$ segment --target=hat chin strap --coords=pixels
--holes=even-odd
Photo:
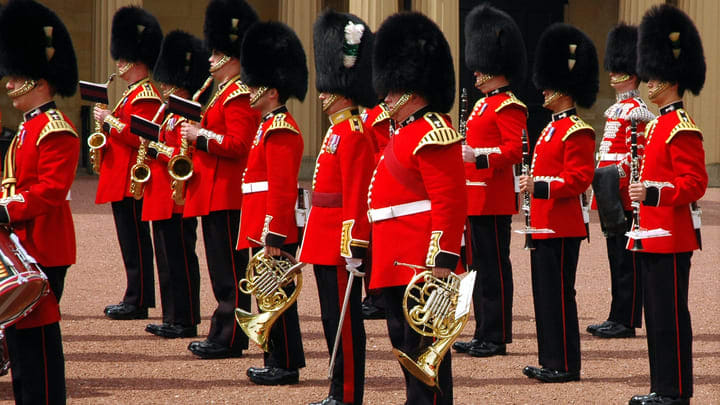
[[[11,91],[7,92],[7,95],[11,98],[16,98],[25,95],[31,91],[35,88],[37,84],[36,80],[27,80],[18,88]]]
[[[662,81],[664,82],[659,82],[657,86],[652,89],[648,91],[648,98],[651,100],[655,98],[670,87],[670,83],[668,82]]]
[[[229,62],[231,58],[227,55],[223,55],[222,58],[215,63],[210,66],[209,71],[210,73],[214,73],[216,72],[220,69],[228,62]]]
[[[617,84],[630,80],[631,76],[632,75],[627,74],[623,74],[623,75],[615,77],[611,77],[610,83],[613,84]]]
[[[491,74],[482,73],[476,77],[475,87],[479,89],[479,87],[483,85],[495,77],[495,76]]]
[[[330,94],[329,96],[322,100],[322,109],[324,112],[328,110],[338,99],[338,98],[336,94]]]
[[[173,94],[177,91],[178,87],[176,86],[172,86],[168,88],[163,92],[163,96],[166,100],[167,99]]]
[[[393,108],[389,110],[389,115],[392,116],[398,111],[398,109],[410,101],[412,94],[411,92],[405,92],[392,107]]]
[[[553,91],[549,96],[544,99],[544,102],[542,106],[544,107],[544,108],[548,106],[559,98],[565,95],[564,93],[557,91]]]
[[[125,75],[127,72],[135,66],[135,63],[128,63],[118,68],[118,75],[121,76]]]
[[[268,87],[264,86],[260,86],[257,90],[250,100],[249,99],[249,104],[252,106],[256,104],[259,100],[265,93],[268,89]]]

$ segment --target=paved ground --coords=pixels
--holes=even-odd
[[[316,290],[312,272],[305,271],[306,283],[299,300],[304,345],[308,364],[301,372],[300,385],[272,388],[255,386],[244,377],[247,367],[262,365],[262,353],[254,346],[244,358],[227,360],[197,360],[185,349],[191,339],[165,340],[149,335],[143,330],[148,321],[110,321],[102,315],[103,306],[120,301],[124,291],[125,281],[109,206],[93,206],[96,177],[80,176],[75,183],[72,194],[78,244],[78,263],[70,269],[62,302],[64,343],[66,359],[68,402],[79,404],[116,403],[120,404],[201,403],[302,404],[327,396],[327,354],[323,338]],[[514,235],[512,253],[515,284],[513,342],[508,348],[508,356],[486,359],[478,359],[457,355],[453,359],[456,404],[624,404],[633,394],[648,393],[649,375],[644,329],[635,339],[602,340],[582,332],[582,381],[563,384],[540,384],[521,375],[522,366],[538,363],[530,285],[529,254],[522,249],[522,238]],[[690,283],[690,304],[694,333],[695,404],[720,404],[720,274],[718,270],[720,239],[720,189],[710,189],[701,203],[704,214],[704,251],[694,254]],[[581,332],[589,324],[605,320],[609,309],[610,284],[605,255],[605,247],[596,217],[592,217],[592,244],[583,243],[576,284]],[[404,389],[399,366],[391,352],[384,321],[367,321],[366,404],[401,404],[404,400]],[[201,334],[208,331],[210,314],[214,308],[201,241],[197,250],[201,256],[203,321],[199,329]],[[10,377],[0,377],[0,404],[12,401]],[[150,322],[160,322],[161,310],[155,307],[150,314]],[[474,325],[470,322],[461,339],[468,338]]]

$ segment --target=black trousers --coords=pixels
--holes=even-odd
[[[575,285],[577,265],[581,238],[533,239],[536,249],[531,252],[531,274],[538,344],[539,364],[543,367],[558,371],[579,372],[581,364],[580,355],[580,344]]]
[[[611,276],[611,292],[612,298],[610,312],[608,320],[622,324],[628,327],[638,328],[642,326],[642,302],[640,269],[637,264],[636,253],[626,249],[628,237],[621,233],[606,236],[606,244]],[[625,211],[626,231],[629,231],[632,225],[632,211]]]
[[[642,275],[651,383],[651,391],[663,396],[676,397],[693,397],[692,345],[692,332],[691,321],[688,305],[688,286],[692,252],[685,252],[672,254],[638,253]]]
[[[178,324],[186,326],[196,325],[200,323],[199,293],[200,283],[199,264],[195,249],[197,238],[196,232],[197,224],[197,218],[182,218],[182,214],[174,214],[169,219],[152,222],[152,226],[163,316],[163,323]]]
[[[474,338],[483,341],[487,341],[495,343],[512,343],[512,318],[513,288],[512,267],[510,259],[510,242],[512,217],[508,215],[489,216],[469,216],[469,222],[471,235],[472,257],[471,269],[477,271],[473,293],[473,304],[476,323]]]
[[[406,286],[382,288],[383,301],[386,307],[387,326],[392,346],[406,354],[412,356],[427,350],[433,342],[433,338],[421,336],[410,327],[405,318],[402,303]],[[406,405],[451,405],[453,401],[453,390],[452,371],[451,350],[448,350],[438,368],[438,384],[439,392],[431,388],[416,378],[404,368],[400,366],[404,375],[406,390]]]
[[[268,352],[264,352],[264,365],[268,367],[290,369],[297,369],[305,367],[305,358],[301,333],[299,325],[299,318],[296,301],[280,315],[272,326],[268,339]],[[280,249],[294,256],[297,250],[297,243],[285,245]],[[296,287],[294,281],[283,288],[288,297],[294,292]],[[261,248],[254,248],[253,254],[258,252]]]
[[[125,295],[121,302],[143,308],[155,307],[153,256],[153,247],[150,232],[150,227],[148,221],[141,221],[142,200],[136,200],[131,197],[127,197],[122,200],[111,203],[114,220],[126,272],[127,284]]]
[[[13,390],[16,404],[30,405],[45,404],[65,404],[66,400],[64,353],[59,322],[42,326],[25,329],[18,329],[13,325],[5,331],[11,366]],[[59,303],[63,293],[65,276],[69,266],[49,267],[40,267],[47,276],[50,286]]]
[[[201,218],[202,229],[205,246],[208,269],[214,295],[218,303],[211,320],[211,324],[207,339],[212,342],[222,345],[236,351],[248,348],[248,339],[236,323],[234,315],[235,308],[241,308],[250,311],[251,305],[250,296],[239,293],[238,282],[245,277],[248,260],[248,250],[237,251],[235,247],[238,238],[240,210],[224,210],[211,212]]]
[[[361,300],[363,279],[354,278],[342,329],[331,381],[329,396],[340,401],[357,405],[362,404],[364,392],[366,341]],[[349,279],[349,274],[344,266],[314,265],[314,273],[316,279],[324,334],[328,349],[328,353],[332,355],[342,307]]]

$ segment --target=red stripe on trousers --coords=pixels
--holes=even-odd
[[[566,313],[564,295],[564,239],[562,239],[561,242],[560,280],[561,282],[561,294],[562,316],[563,321],[562,325],[563,329],[563,336],[565,371],[569,371],[567,355],[568,350],[567,346],[566,323]]]
[[[237,275],[235,268],[234,254],[235,248],[232,244],[231,239],[231,229],[229,219],[229,212],[226,211],[226,228],[228,239],[230,255],[232,266],[232,272],[234,281],[235,291],[235,300],[234,304],[235,308],[239,307],[239,293],[237,289],[238,284]],[[229,347],[232,347],[235,341],[235,336],[237,331],[238,323],[233,321],[233,326],[231,338]]]
[[[494,216],[495,237],[496,241],[496,248],[498,268],[500,281],[501,304],[502,322],[502,329],[503,343],[506,339],[505,310],[505,303],[504,286],[503,271],[500,251],[499,248],[498,234],[497,223],[497,216]]]
[[[678,369],[678,386],[680,397],[683,394],[682,389],[682,378],[681,353],[680,342],[679,330],[678,307],[678,293],[677,289],[678,284],[677,275],[677,255],[673,253],[673,265],[674,287],[675,325],[677,355]]]
[[[351,313],[348,307],[343,323],[341,331],[341,340],[340,342],[343,353],[343,402],[354,403],[354,362],[355,364],[352,330]],[[344,266],[337,266],[338,304],[339,309],[341,312],[345,294],[348,284],[348,273]]]

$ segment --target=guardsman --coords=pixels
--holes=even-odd
[[[247,32],[241,52],[242,79],[248,86],[250,93],[250,105],[261,114],[262,120],[255,134],[242,183],[243,205],[237,249],[264,248],[266,257],[278,256],[284,251],[294,256],[298,246],[298,232],[295,220],[295,204],[298,194],[297,183],[303,148],[303,141],[300,129],[285,105],[290,97],[303,101],[307,91],[308,72],[305,53],[299,38],[288,26],[278,22],[256,23]],[[299,369],[306,366],[296,302],[285,310],[272,327],[268,341],[269,352],[264,352],[264,368],[250,367],[246,373],[252,382],[262,385],[275,385],[294,384],[299,381]],[[295,285],[291,283],[284,288],[288,296],[294,291]]]
[[[205,42],[210,51],[210,72],[219,85],[208,104],[200,124],[186,122],[181,125],[181,133],[195,149],[192,158],[194,173],[187,183],[183,213],[184,218],[200,216],[211,285],[218,305],[213,314],[207,340],[191,342],[187,349],[200,358],[216,358],[239,357],[248,346],[248,339],[234,320],[234,308],[250,309],[250,297],[238,292],[238,282],[244,277],[248,261],[248,252],[233,249],[237,241],[243,193],[240,186],[248,155],[260,118],[259,113],[250,107],[248,87],[240,80],[240,46],[247,28],[258,20],[256,12],[243,0],[213,0],[207,5],[204,28]]]
[[[452,347],[459,352],[465,352],[474,357],[486,357],[506,354],[506,344],[512,342],[512,318],[513,284],[510,248],[512,215],[518,212],[514,167],[521,162],[522,152],[521,135],[526,130],[527,106],[515,97],[509,86],[524,82],[527,67],[525,46],[518,26],[509,15],[487,4],[483,4],[474,8],[466,19],[465,31],[466,43],[465,62],[476,78],[475,87],[485,95],[474,106],[468,118],[466,140],[463,150],[468,198],[468,219],[472,262],[470,267],[478,272],[473,293],[473,302],[476,324],[473,339],[468,342],[456,342]]]
[[[631,143],[632,121],[637,135],[638,156],[642,156],[644,125],[655,117],[647,108],[638,91],[639,79],[636,72],[637,27],[619,23],[608,33],[604,65],[610,76],[610,83],[616,93],[616,102],[605,111],[606,122],[602,140],[597,155],[597,169],[593,181],[593,209],[598,209],[602,229],[605,235],[611,278],[611,292],[612,298],[609,316],[605,322],[588,326],[587,331],[596,336],[606,338],[635,337],[635,328],[641,327],[642,297],[640,293],[640,272],[636,265],[635,253],[626,249],[627,239],[625,233],[632,227],[632,208],[628,193],[631,170]]]
[[[107,306],[104,311],[106,316],[112,319],[147,319],[149,307],[155,307],[154,284],[153,251],[149,223],[141,220],[142,199],[136,199],[130,191],[131,181],[130,177],[131,167],[136,163],[140,139],[130,132],[131,115],[137,115],[149,120],[153,118],[162,102],[159,92],[150,81],[149,75],[157,59],[162,39],[162,31],[155,17],[142,8],[130,6],[118,9],[113,18],[111,37],[111,55],[116,62],[118,77],[130,84],[112,111],[95,106],[93,118],[102,123],[108,144],[104,147],[95,204],[111,203],[114,220],[127,277],[127,287],[121,304]]]
[[[628,402],[632,405],[689,404],[693,393],[692,350],[692,332],[688,301],[688,283],[693,251],[701,247],[699,229],[700,218],[695,202],[704,195],[708,182],[703,145],[702,133],[683,106],[682,97],[687,90],[698,96],[704,84],[706,67],[702,43],[696,27],[686,14],[673,6],[665,4],[651,8],[643,18],[639,27],[637,68],[639,76],[648,80],[649,100],[660,108],[660,116],[647,125],[645,153],[639,182],[629,185],[630,200],[641,202],[639,209],[640,229],[662,228],[669,231],[670,235],[642,240],[643,249],[638,255],[642,279],[650,369],[650,395],[635,396]],[[636,242],[631,240],[630,247]]]
[[[437,25],[420,13],[400,13],[388,17],[377,31],[373,55],[373,82],[377,94],[383,98],[398,126],[376,168],[368,193],[369,219],[372,224],[372,268],[370,288],[381,289],[385,306],[389,336],[393,347],[405,353],[415,353],[427,349],[432,342],[430,338],[421,336],[406,321],[403,309],[403,299],[406,287],[415,274],[409,266],[395,265],[396,261],[432,270],[435,277],[445,278],[456,268],[460,255],[460,248],[467,207],[467,200],[461,146],[462,137],[453,129],[448,114],[454,101],[455,85],[453,63],[447,42]],[[451,404],[453,396],[450,352],[447,352],[438,367],[438,390],[433,389],[403,368],[406,386],[406,401],[410,404]]]
[[[7,93],[14,108],[24,113],[23,119],[6,155],[3,176],[3,196],[0,200],[0,225],[11,227],[28,254],[33,257],[48,279],[50,291],[27,316],[5,330],[11,366],[13,391],[16,404],[64,404],[66,396],[63,347],[59,323],[60,317],[59,306],[67,270],[76,261],[76,242],[69,200],[71,186],[75,177],[80,148],[78,132],[65,114],[58,110],[53,99],[55,95],[70,97],[75,93],[78,80],[77,62],[69,32],[55,13],[37,2],[12,0],[0,12],[0,75],[5,76]]]
[[[530,211],[532,228],[551,229],[554,233],[532,234],[535,250],[531,250],[531,274],[540,367],[528,366],[522,371],[525,375],[543,382],[557,383],[580,380],[580,342],[575,287],[576,274],[580,242],[588,236],[586,226],[582,197],[592,182],[594,166],[594,129],[576,115],[575,104],[588,109],[594,102],[598,89],[598,65],[595,47],[585,34],[573,26],[559,23],[550,26],[541,36],[537,45],[533,79],[535,86],[542,91],[545,98],[543,106],[553,112],[552,120],[541,132],[535,146],[529,176],[520,176],[521,193],[527,191],[532,195]]]
[[[148,324],[144,330],[155,335],[167,338],[193,337],[197,335],[197,326],[200,322],[199,294],[200,282],[198,257],[195,253],[197,217],[182,218],[183,207],[181,197],[174,198],[173,181],[168,170],[169,159],[181,153],[182,139],[180,132],[181,125],[187,119],[174,113],[157,116],[156,121],[161,127],[158,139],[148,144],[149,164],[152,175],[145,188],[142,221],[152,221],[152,227],[163,315],[161,324]],[[154,78],[159,85],[165,99],[172,95],[190,99],[203,85],[208,76],[209,54],[201,40],[185,32],[177,30],[169,33],[165,36],[153,74]],[[211,92],[205,89],[199,96],[201,101],[207,101]]]
[[[372,87],[367,85],[372,81],[372,53],[373,35],[366,23],[354,15],[329,10],[319,16],[314,25],[314,41],[316,76],[316,87],[320,94],[323,110],[329,117],[331,125],[326,134],[317,160],[313,177],[312,207],[308,219],[299,260],[313,265],[318,291],[324,335],[329,353],[333,353],[338,330],[340,334],[333,366],[328,397],[315,404],[363,404],[366,338],[361,304],[363,260],[368,253],[370,226],[367,217],[367,191],[375,164],[373,140],[360,119],[358,107],[376,104],[377,99]],[[342,308],[348,288],[350,293],[347,305]],[[342,316],[342,327],[338,327]]]

